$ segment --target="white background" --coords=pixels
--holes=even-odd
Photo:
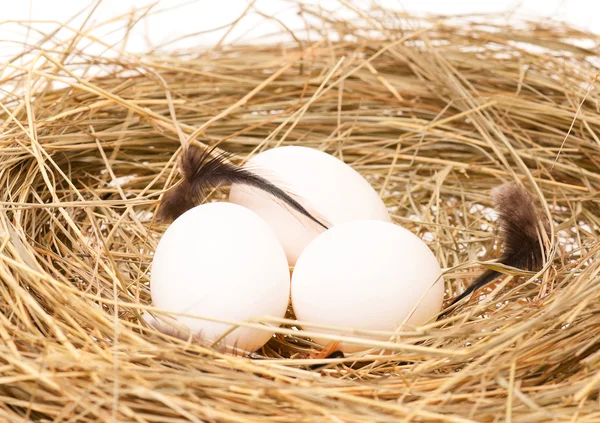
[[[139,25],[128,41],[125,49],[130,52],[140,52],[178,36],[213,29],[231,22],[237,18],[248,6],[250,0],[196,0],[191,3],[186,0],[103,0],[94,14],[91,23],[104,21],[117,15],[127,13],[133,9],[156,3],[155,10],[167,9],[166,13],[152,15]],[[574,26],[600,34],[600,0],[471,0],[467,1],[449,0],[377,0],[377,4],[413,13],[461,14],[478,13],[504,13],[508,21],[514,16],[550,18],[570,23]],[[31,19],[64,23],[77,12],[92,4],[89,0],[0,0],[2,7],[0,15],[0,49],[6,54],[11,48],[22,47],[15,42],[35,41],[35,32],[27,31],[23,26],[9,21]],[[275,15],[289,26],[295,29],[303,24],[296,15],[298,9],[291,0],[257,0],[254,9],[270,15]],[[254,13],[242,20],[225,41],[232,41],[239,38],[256,38],[267,32],[280,31],[281,27],[265,25],[264,20]],[[169,45],[169,48],[179,47],[210,46],[223,36],[223,31],[201,34],[193,39]],[[341,8],[341,0],[307,0],[326,8]],[[73,28],[78,28],[84,20],[82,16],[69,24]],[[352,3],[368,7],[373,0],[356,1]],[[56,23],[40,24],[46,30],[56,27]],[[67,36],[63,30],[59,36]],[[117,40],[122,34],[113,36]]]

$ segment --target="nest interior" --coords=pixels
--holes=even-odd
[[[384,9],[360,10],[350,7],[352,19],[306,5],[298,6],[308,25],[289,42],[225,44],[206,50],[132,55],[112,48],[83,30],[60,42],[48,31],[39,45],[23,45],[23,53],[3,60],[0,150],[0,338],[0,417],[9,421],[97,422],[102,421],[163,422],[389,422],[408,421],[475,422],[600,421],[600,309],[598,231],[598,207],[600,132],[597,36],[553,23],[520,21],[510,26],[483,18],[416,18]],[[551,257],[538,276],[505,276],[444,319],[402,334],[392,354],[379,356],[375,350],[334,360],[328,367],[313,371],[307,367],[312,346],[289,320],[253,358],[233,356],[149,330],[140,319],[141,312],[151,308],[148,273],[154,248],[166,227],[152,221],[161,194],[178,179],[176,160],[182,144],[191,140],[232,152],[241,160],[259,151],[286,144],[319,148],[345,161],[364,175],[383,198],[395,221],[426,240],[446,272],[446,300],[457,294],[482,270],[476,261],[497,258],[500,245],[489,191],[506,181],[520,181],[533,193],[553,223]],[[105,48],[105,54],[88,55],[90,43]]]

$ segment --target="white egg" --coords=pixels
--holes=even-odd
[[[151,274],[151,295],[155,307],[168,311],[236,322],[267,316],[283,318],[289,301],[290,285],[290,275],[285,254],[277,238],[270,227],[255,213],[238,205],[227,203],[209,203],[193,208],[182,215],[171,224],[160,240],[153,259]],[[263,346],[272,336],[273,332],[247,328],[237,328],[225,338],[224,344],[248,351],[253,351]],[[175,319],[187,327],[191,333],[209,342],[215,340],[232,327],[231,325],[190,317],[180,316]]]
[[[337,226],[323,233],[308,245],[297,262],[292,277],[292,305],[297,318],[304,322],[341,328],[394,332],[401,327],[408,329],[424,324],[441,310],[444,292],[444,284],[438,261],[427,245],[418,237],[406,229],[388,222],[374,221],[355,221]],[[343,351],[350,352],[364,350],[368,347],[347,344],[342,346]],[[387,341],[391,337],[383,335],[372,339]],[[307,325],[304,330],[327,332],[322,329],[312,328]],[[355,336],[350,332],[328,332],[340,335]],[[316,342],[324,345],[329,341],[316,337]],[[402,326],[407,317],[406,326]]]
[[[324,152],[311,148],[296,146],[286,146],[265,151],[250,159],[245,166],[289,192],[312,214],[322,218],[330,225],[334,225],[355,220],[367,219],[391,221],[388,211],[377,193],[359,173],[342,161]],[[274,230],[285,250],[290,266],[294,266],[298,257],[309,242],[325,229],[289,207],[284,203],[257,189],[235,184],[231,188],[230,201],[253,210],[269,223]]]

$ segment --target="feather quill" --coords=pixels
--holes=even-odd
[[[260,189],[286,203],[295,210],[307,217],[322,227],[328,229],[325,225],[306,210],[302,205],[283,190],[268,180],[246,169],[239,167],[227,160],[231,157],[231,153],[223,152],[211,157],[214,147],[210,149],[204,149],[194,146],[189,146],[183,154],[180,163],[180,169],[183,176],[182,182],[173,188],[164,195],[158,208],[157,217],[160,221],[171,222],[188,210],[200,204],[204,195],[208,189],[217,187],[223,184],[230,185],[236,183],[245,185]]]
[[[516,268],[531,271],[538,271],[544,266],[544,254],[538,234],[539,222],[543,221],[545,230],[548,231],[547,222],[538,215],[532,198],[522,185],[515,183],[506,183],[492,190],[492,197],[498,216],[498,222],[503,240],[502,255],[498,261],[502,264]],[[454,299],[450,305],[451,307],[467,296],[496,279],[502,273],[489,269],[481,274],[466,290]]]

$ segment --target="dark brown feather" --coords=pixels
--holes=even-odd
[[[159,206],[157,217],[160,221],[172,221],[188,210],[200,204],[207,190],[223,185],[241,184],[260,189],[286,203],[295,210],[302,214],[326,229],[327,227],[307,211],[301,204],[280,188],[268,180],[246,169],[239,167],[227,160],[232,156],[225,152],[211,157],[212,149],[202,149],[191,145],[183,154],[180,163],[180,169],[183,176],[183,181],[164,195]]]
[[[344,353],[340,350],[335,350],[326,356],[321,358],[329,359],[344,358],[346,358],[345,357]],[[320,363],[322,364],[317,364],[309,365],[308,368],[312,370],[316,370],[329,365],[328,363]]]
[[[544,257],[541,243],[538,235],[539,221],[544,222],[544,227],[548,230],[547,223],[538,216],[533,200],[524,187],[516,183],[508,183],[493,189],[492,194],[494,206],[498,214],[498,222],[503,240],[502,255],[498,261],[505,265],[525,270],[534,271],[540,270],[544,264]],[[476,290],[495,280],[502,273],[492,270],[486,270],[461,294],[454,299],[450,306],[452,306]]]

